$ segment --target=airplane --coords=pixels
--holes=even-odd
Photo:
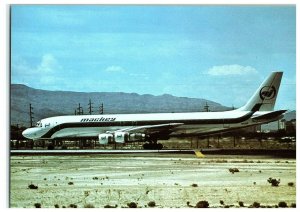
[[[207,135],[225,132],[256,125],[272,122],[282,118],[286,110],[280,110],[274,111],[274,107],[279,89],[283,72],[272,72],[263,82],[244,106],[234,110],[219,112],[200,112],[178,113],[159,113],[137,114],[120,114],[98,115],[73,115],[59,116],[47,118],[38,121],[35,127],[29,128],[22,132],[23,136],[29,139],[37,140],[42,139],[50,140],[72,138],[94,138],[98,140],[100,144],[117,143],[123,144],[129,142],[140,140],[145,142],[144,149],[162,149],[164,146],[156,141],[161,140],[168,140],[170,136],[195,134],[202,135]]]

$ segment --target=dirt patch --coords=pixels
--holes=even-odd
[[[193,155],[153,154],[141,155],[96,155],[74,156],[11,156],[11,165],[10,198],[11,207],[34,208],[37,202],[42,208],[67,207],[71,205],[82,208],[88,205],[98,208],[102,208],[106,206],[119,207],[129,207],[130,203],[135,203],[137,207],[150,207],[148,202],[155,202],[155,207],[162,208],[184,208],[195,206],[201,201],[207,201],[210,207],[247,207],[258,201],[261,205],[274,207],[280,202],[286,202],[288,206],[296,202],[296,186],[289,186],[290,182],[296,183],[296,160],[265,157],[261,156],[222,156],[210,155],[204,158],[197,158]],[[275,187],[270,185],[268,181],[270,177],[281,180],[279,186]],[[234,166],[240,171],[232,175],[228,170]],[[28,189],[29,184],[35,184],[39,189]]]

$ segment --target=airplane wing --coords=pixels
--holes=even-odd
[[[169,131],[176,127],[183,125],[183,123],[169,123],[167,124],[149,125],[140,126],[134,127],[125,128],[115,131],[118,132],[122,132],[139,133],[144,133],[149,135],[161,132],[164,132]]]

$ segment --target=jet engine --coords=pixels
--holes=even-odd
[[[145,139],[145,134],[141,133],[133,133],[129,135],[129,140],[132,141],[141,141]]]
[[[115,142],[118,143],[123,143],[128,142],[129,136],[130,135],[126,132],[115,132]]]
[[[99,134],[99,143],[102,144],[106,145],[107,144],[113,142],[113,136],[112,134],[104,133],[103,134]]]

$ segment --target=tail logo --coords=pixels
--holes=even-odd
[[[260,98],[263,100],[270,100],[274,98],[276,94],[276,90],[274,86],[270,87],[272,86],[267,86],[263,87],[260,91]]]

